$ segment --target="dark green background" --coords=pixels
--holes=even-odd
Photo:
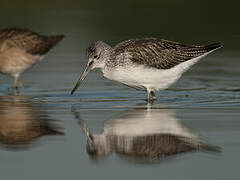
[[[106,39],[114,44],[121,40],[130,38],[151,36],[190,43],[206,43],[210,41],[220,41],[226,44],[226,48],[238,48],[237,45],[240,38],[239,8],[240,2],[231,0],[227,1],[205,0],[160,0],[162,1],[154,0],[124,0],[118,1],[108,0],[102,1],[96,0],[86,1],[58,1],[54,0],[30,1],[31,0],[23,1],[15,0],[11,1],[1,0],[0,4],[1,10],[1,15],[0,19],[2,28],[12,26],[16,26],[27,27],[36,31],[51,33],[64,33],[70,38],[74,36],[79,37],[75,40],[81,41],[83,38],[90,41],[97,39]]]

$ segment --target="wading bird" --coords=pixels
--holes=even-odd
[[[43,59],[44,55],[64,38],[64,35],[48,36],[40,35],[36,33],[26,29],[16,28],[9,28],[0,31],[0,73],[10,75],[14,78],[14,82],[13,87],[16,89],[18,86],[23,87],[22,81],[19,80],[19,76],[33,65]]]
[[[156,98],[154,91],[162,90],[167,88],[179,79],[183,73],[196,63],[203,57],[221,47],[221,43],[216,43],[204,46],[186,45],[175,42],[152,38],[147,38],[143,39],[133,39],[122,42],[118,44],[113,48],[107,44],[101,41],[93,42],[87,49],[88,64],[86,68],[79,79],[76,85],[71,92],[72,95],[90,71],[95,68],[100,68],[106,78],[125,84],[138,90],[143,90],[147,91],[148,101],[151,101],[151,94],[154,100]]]

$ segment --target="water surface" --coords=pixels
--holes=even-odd
[[[49,2],[45,1],[21,3],[17,0],[13,3],[2,1],[1,27],[14,26],[27,27],[44,34],[66,34],[66,38],[46,56],[44,60],[25,73],[21,77],[25,86],[20,92],[18,96],[14,96],[11,89],[12,79],[7,76],[0,75],[0,155],[1,179],[80,179],[160,179],[235,179],[239,178],[238,167],[240,145],[239,141],[240,123],[239,119],[240,113],[240,70],[239,52],[240,26],[236,22],[238,4],[213,1],[189,1],[183,2],[173,1],[169,2],[153,1],[120,1],[116,2],[108,1],[77,2],[71,1],[60,3],[53,1]],[[156,37],[189,43],[205,44],[211,42],[219,41],[224,43],[224,48],[215,52],[202,60],[183,75],[181,79],[169,89],[157,93],[159,97],[152,106],[147,105],[145,92],[135,90],[103,78],[101,73],[97,70],[90,73],[84,83],[74,95],[69,95],[71,90],[87,62],[85,54],[85,50],[89,43],[96,40],[103,40],[112,45],[125,39],[139,37]],[[91,152],[89,148],[85,130],[98,137]],[[196,144],[203,144],[197,148]]]

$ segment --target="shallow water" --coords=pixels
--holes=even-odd
[[[67,38],[49,53],[43,61],[24,73],[21,77],[25,86],[20,92],[18,96],[14,96],[11,89],[12,79],[7,76],[0,76],[0,157],[1,179],[59,179],[138,179],[196,179],[237,179],[239,175],[238,168],[240,144],[240,108],[240,71],[239,26],[234,20],[237,10],[234,4],[229,3],[229,10],[225,14],[225,4],[218,2],[216,8],[213,2],[198,1],[185,3],[148,1],[134,1],[127,6],[125,1],[120,1],[116,4],[110,1],[103,2],[93,1],[91,5],[86,1],[80,3],[74,2],[62,4],[55,2],[28,2],[26,6],[18,1],[12,4],[3,1],[1,21],[2,27],[13,26],[23,26],[45,34],[64,33]],[[145,92],[135,90],[103,78],[98,70],[91,72],[83,84],[72,97],[69,93],[86,64],[85,49],[92,40],[103,40],[113,45],[122,40],[147,36],[156,37],[189,43],[206,43],[214,41],[220,41],[224,43],[224,48],[213,53],[202,60],[183,75],[181,79],[169,89],[157,93],[159,97],[152,106],[147,105]],[[102,138],[95,141],[94,151],[87,150],[87,140],[84,130]],[[204,145],[197,149],[191,148],[196,143],[207,145],[208,149]],[[175,12],[167,14],[168,20],[164,19],[169,8]],[[110,142],[108,148],[103,148],[105,142]]]

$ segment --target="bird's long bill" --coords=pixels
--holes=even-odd
[[[80,126],[84,134],[87,138],[88,142],[90,142],[91,144],[92,140],[90,136],[91,135],[87,127],[86,126],[85,122],[82,120],[80,122]]]
[[[87,75],[91,70],[92,64],[94,63],[90,62],[87,64],[87,66],[82,74],[79,79],[74,88],[72,89],[71,94],[73,94],[81,84],[86,77]]]
[[[87,128],[84,128],[82,129],[85,135],[86,136],[89,143],[92,143],[92,138],[89,136],[91,135]]]

